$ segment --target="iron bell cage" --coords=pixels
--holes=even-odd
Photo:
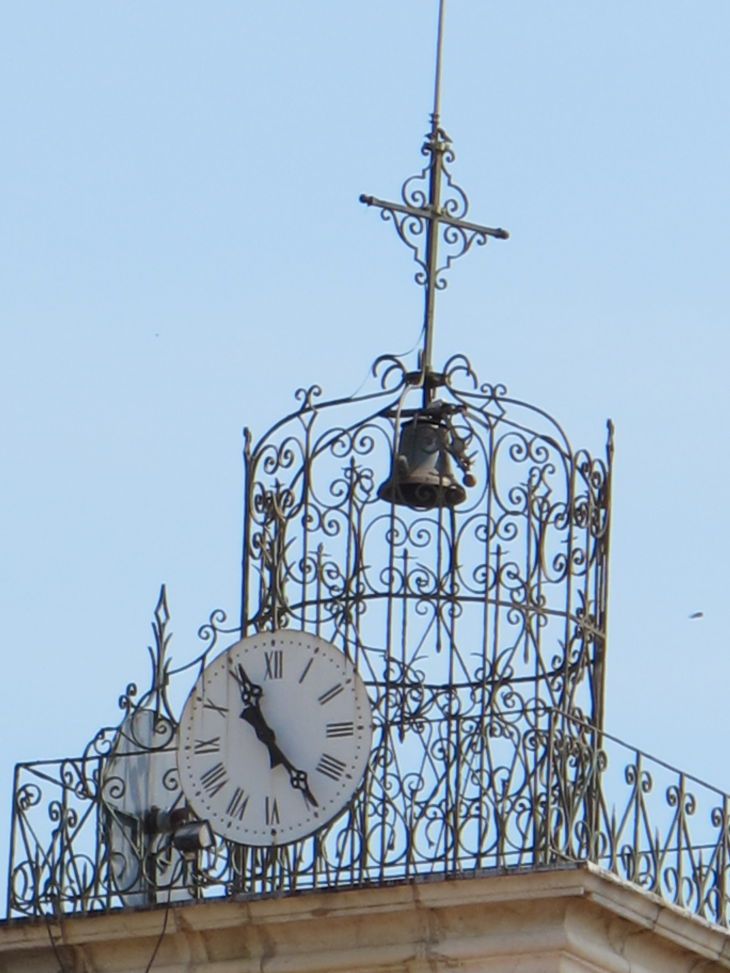
[[[309,883],[317,883],[317,868],[333,882],[379,881],[430,872],[461,873],[481,868],[527,865],[546,860],[550,735],[557,713],[597,729],[602,727],[607,594],[612,426],[604,457],[595,459],[584,450],[574,451],[560,426],[544,411],[509,397],[504,386],[481,384],[466,357],[449,358],[441,372],[427,373],[428,394],[423,401],[422,372],[409,372],[401,359],[383,356],[374,364],[375,390],[348,400],[322,401],[319,386],[298,391],[299,407],[253,444],[247,432],[241,632],[283,627],[311,631],[336,644],[353,661],[368,687],[375,716],[374,748],[361,793],[348,813],[313,841],[311,853],[283,852],[289,865],[309,861]]]

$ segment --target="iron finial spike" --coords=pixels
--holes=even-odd
[[[445,0],[439,0],[436,59],[434,91],[434,103],[432,120],[435,127],[438,123],[440,115],[441,72],[442,58],[443,28],[445,5]]]

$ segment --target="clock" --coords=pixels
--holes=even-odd
[[[256,846],[280,845],[301,839],[320,829],[347,806],[360,784],[371,751],[372,715],[366,687],[350,661],[335,646],[308,632],[262,632],[235,643],[205,667],[187,701],[181,717],[178,739],[178,766],[180,782],[190,808],[218,834],[237,843]]]

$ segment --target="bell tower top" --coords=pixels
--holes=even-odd
[[[414,280],[425,289],[424,321],[418,373],[414,377],[413,384],[423,388],[424,408],[431,402],[435,387],[440,383],[435,379],[432,366],[432,354],[436,292],[448,286],[444,275],[454,261],[464,255],[475,242],[480,246],[485,245],[489,236],[506,240],[509,235],[505,229],[489,227],[466,221],[469,205],[466,193],[453,180],[447,167],[455,158],[450,139],[440,124],[440,104],[445,0],[439,0],[433,110],[430,119],[431,123],[421,151],[429,161],[420,173],[407,179],[401,189],[401,202],[388,202],[362,193],[360,202],[380,208],[383,220],[392,220],[400,239],[410,248],[419,267]],[[439,244],[444,248],[444,255],[439,263]]]

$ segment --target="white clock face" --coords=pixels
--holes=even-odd
[[[198,817],[208,820],[214,832],[238,843],[259,846],[289,843],[317,831],[347,805],[360,784],[371,749],[372,715],[364,684],[342,652],[318,637],[302,632],[268,632],[249,637],[231,646],[204,669],[184,707],[179,729],[178,768],[186,799]]]

